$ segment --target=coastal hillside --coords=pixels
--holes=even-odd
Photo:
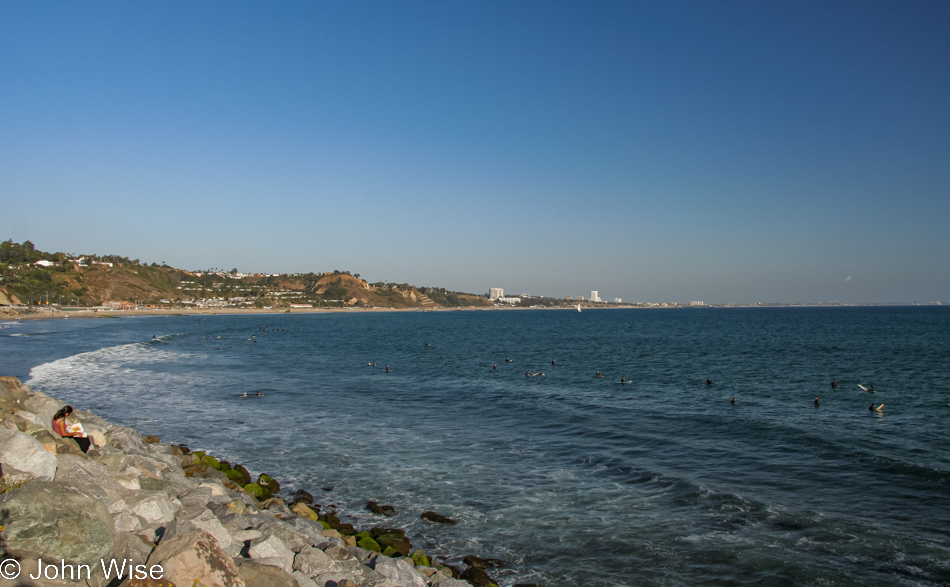
[[[487,296],[450,291],[441,288],[379,282],[371,283],[347,271],[287,274],[247,274],[232,270],[188,271],[156,263],[148,263],[116,255],[77,255],[39,251],[29,240],[19,244],[9,240],[0,243],[0,305],[52,305],[90,307],[101,306],[281,308],[309,307],[450,308],[493,305]]]

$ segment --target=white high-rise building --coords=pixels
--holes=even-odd
[[[596,289],[591,291],[590,301],[595,302],[599,302],[603,301],[599,298],[599,293]]]
[[[504,298],[504,292],[503,288],[490,288],[489,293],[489,298],[491,299]]]

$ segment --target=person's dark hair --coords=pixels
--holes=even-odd
[[[66,405],[55,413],[52,420],[57,420],[62,418],[72,413],[73,411],[73,407],[69,405]]]

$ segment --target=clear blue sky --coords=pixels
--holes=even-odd
[[[0,2],[0,239],[31,240],[42,250],[123,255],[190,269],[214,267],[273,272],[348,270],[369,278],[483,293],[490,287],[553,296],[590,294],[629,301],[792,302],[828,301],[879,302],[950,300],[950,2],[797,1],[439,2]]]

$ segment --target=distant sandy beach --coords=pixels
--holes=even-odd
[[[235,308],[213,309],[176,309],[102,310],[98,311],[88,310],[63,311],[59,310],[43,310],[31,313],[19,313],[11,311],[0,311],[0,320],[29,320],[109,318],[140,316],[173,316],[208,315],[308,314],[360,312],[397,312],[436,311],[441,312],[483,310],[535,309],[531,308],[476,307],[424,309],[416,308],[369,308],[355,307],[353,308],[294,308],[289,311],[285,308],[261,309],[243,309]],[[542,308],[546,309],[574,309],[572,308]]]

